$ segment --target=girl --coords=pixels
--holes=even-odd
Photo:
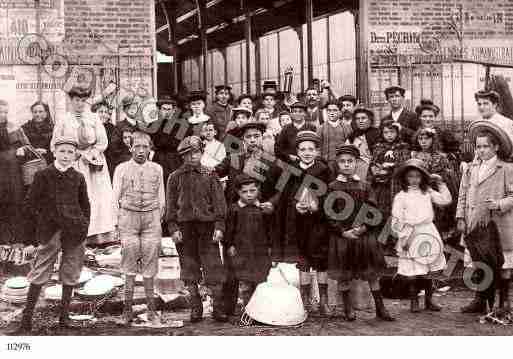
[[[438,136],[436,130],[429,128],[421,128],[414,136],[415,147],[411,154],[411,158],[418,159],[424,162],[424,166],[429,173],[440,175],[448,187],[452,197],[456,197],[458,193],[459,183],[458,174],[454,172],[454,168],[450,164],[446,155],[439,150]],[[453,202],[451,205],[446,207],[441,210],[436,212],[435,217],[435,223],[439,231],[441,231],[443,240],[450,238],[456,228],[455,216],[456,206]]]
[[[253,99],[251,96],[251,95],[244,94],[240,96],[237,101],[238,105],[238,107],[244,107],[253,112]]]
[[[86,100],[92,95],[90,90],[77,87],[73,87],[68,94],[70,99],[71,109],[62,120],[56,123],[51,143],[52,151],[56,138],[64,137],[77,139],[79,157],[74,163],[74,168],[84,175],[91,204],[91,215],[88,233],[88,244],[105,244],[113,241],[114,219],[113,194],[110,176],[104,153],[108,145],[108,140],[105,128],[100,118],[86,108]]]
[[[381,245],[377,239],[377,230],[381,223],[377,223],[373,226],[361,223],[362,217],[359,212],[369,207],[375,207],[375,202],[369,184],[359,178],[356,174],[359,151],[354,145],[343,145],[337,149],[337,163],[338,175],[335,181],[331,182],[328,187],[327,202],[330,197],[335,195],[335,199],[326,211],[330,233],[329,256],[328,264],[330,277],[339,281],[339,289],[342,293],[346,320],[351,321],[356,320],[352,307],[350,291],[350,284],[353,279],[368,280],[375,303],[377,317],[386,321],[391,321],[395,320],[388,312],[384,306],[379,283],[379,278],[385,267],[385,261]],[[352,210],[349,216],[345,215],[343,219],[339,218],[343,211],[347,211],[347,198],[352,199]],[[341,197],[339,193],[343,193],[346,195]]]
[[[48,164],[53,163],[53,156],[50,150],[50,143],[53,131],[54,125],[50,112],[49,105],[41,101],[36,101],[31,107],[32,119],[23,125],[22,128],[31,144],[36,150],[38,152],[43,155]]]
[[[393,172],[397,165],[408,159],[409,155],[408,145],[401,140],[400,131],[400,125],[392,120],[388,120],[382,123],[382,140],[378,143],[374,149],[372,159],[370,166],[370,177],[371,183],[376,193],[378,208],[382,211],[387,219],[390,215],[393,197],[397,191],[395,185],[392,180]]]
[[[347,141],[358,148],[360,154],[357,165],[357,174],[361,179],[366,180],[368,176],[368,171],[370,163],[372,159],[372,153],[376,144],[377,144],[380,138],[380,131],[374,126],[375,118],[374,114],[371,110],[361,107],[355,109],[352,115],[352,132]]]
[[[201,138],[203,139],[204,147],[204,151],[203,155],[201,159],[201,164],[206,167],[212,169],[223,161],[226,156],[226,153],[224,145],[216,139],[218,132],[217,127],[215,121],[209,120],[202,125],[201,132]]]
[[[113,108],[109,103],[102,101],[91,106],[91,112],[96,113],[99,117],[105,128],[106,134],[107,134],[108,144],[107,148],[104,153],[106,158],[110,176],[112,177],[114,173],[114,159],[116,152],[120,151],[120,138],[119,133],[116,127],[111,122],[112,118],[112,114]]]
[[[418,159],[407,160],[394,174],[401,186],[401,191],[394,197],[392,213],[392,231],[398,238],[396,249],[399,256],[397,273],[408,278],[411,303],[411,312],[419,312],[418,290],[423,287],[425,291],[425,310],[440,311],[441,307],[432,301],[433,290],[432,279],[428,278],[428,273],[439,271],[445,268],[446,264],[441,237],[434,223],[434,210],[433,205],[444,206],[450,204],[452,199],[450,193],[441,176],[435,174],[430,176],[436,180],[439,191],[434,190],[429,186],[430,178],[429,172],[425,169],[423,161]]]
[[[184,116],[189,126],[187,131],[187,135],[200,136],[201,129],[201,125],[210,120],[212,118],[205,113],[206,99],[206,94],[201,91],[192,91],[188,99],[191,112],[186,112]]]

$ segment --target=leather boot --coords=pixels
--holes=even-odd
[[[188,289],[190,294],[191,306],[191,310],[190,319],[191,323],[195,323],[200,321],[203,320],[203,306],[199,293],[197,284],[192,284],[188,286]]]
[[[326,284],[320,284],[318,285],[319,289],[319,298],[320,296],[319,311],[320,315],[323,316],[328,317],[332,315],[332,312],[328,304],[328,285]]]
[[[30,335],[32,328],[32,319],[33,315],[42,287],[41,285],[30,284],[29,290],[27,296],[27,302],[25,307],[23,311],[21,322],[12,323],[6,330],[5,333],[10,336],[15,336]]]
[[[419,280],[415,278],[411,279],[409,279],[409,285],[410,305],[410,310],[412,313],[416,313],[420,312],[419,302],[418,297],[418,293],[417,284]]]
[[[214,286],[213,288],[212,286],[213,302],[213,311],[212,316],[215,321],[222,322],[228,322],[229,319],[225,312],[224,305],[224,298],[223,293],[222,286]]]
[[[160,323],[159,316],[157,315],[154,291],[154,282],[153,278],[144,278],[144,284],[145,294],[147,302],[148,312],[148,321],[152,323],[152,325],[159,325]]]
[[[377,291],[372,291],[372,294],[375,302],[376,310],[376,316],[380,319],[386,321],[395,321],[395,318],[392,317],[386,309],[384,305],[383,298],[380,290],[375,290]]]
[[[423,279],[422,280],[424,285],[425,295],[425,310],[438,312],[442,310],[442,307],[433,301],[433,298],[434,288],[432,279],[429,279],[425,278]]]
[[[473,313],[486,314],[487,307],[485,295],[481,292],[477,292],[476,290],[474,298],[471,303],[461,308],[461,312],[464,313]]]
[[[300,287],[300,291],[303,304],[304,308],[306,312],[310,312],[311,310],[311,297],[310,299],[311,293],[311,285],[309,284],[307,285],[301,285]]]
[[[236,315],[236,310],[238,298],[239,285],[239,281],[233,278],[229,278],[223,285],[223,291],[225,311],[227,315]]]
[[[70,307],[73,291],[73,286],[63,285],[62,293],[61,308],[61,312],[59,318],[59,325],[61,328],[70,329],[72,328],[71,321],[69,317],[69,313]]]
[[[501,279],[501,282],[499,296],[499,308],[502,310],[506,311],[510,311],[511,309],[510,301],[509,298],[510,280],[509,278],[507,279]]]
[[[350,290],[345,290],[343,291],[342,292],[342,297],[344,305],[344,307],[345,319],[348,321],[352,321],[356,320],[356,317],[353,310],[352,301]]]
[[[125,286],[124,290],[125,298],[124,302],[123,315],[122,315],[125,326],[130,326],[133,320],[133,298],[134,290],[133,285],[126,283]]]

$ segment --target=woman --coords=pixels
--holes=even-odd
[[[366,180],[367,178],[369,166],[372,159],[372,153],[376,144],[377,144],[380,139],[380,132],[378,128],[374,127],[375,116],[371,110],[359,106],[353,113],[352,127],[353,133],[348,137],[348,142],[358,148],[360,153],[360,157],[358,160],[356,173],[361,180]]]
[[[21,243],[24,238],[24,234],[23,230],[24,226],[22,219],[21,211],[24,193],[24,187],[19,158],[25,154],[22,147],[31,144],[22,129],[8,119],[9,110],[9,106],[7,102],[0,99],[0,206],[0,244]]]
[[[91,96],[91,91],[83,88],[74,87],[67,93],[70,99],[71,111],[66,113],[65,117],[56,123],[51,143],[52,151],[56,139],[62,136],[75,138],[79,144],[79,157],[74,164],[75,169],[82,173],[86,180],[91,209],[91,215],[88,233],[88,243],[96,245],[113,242],[114,220],[113,194],[111,182],[104,153],[108,146],[107,134],[103,124],[96,114],[86,110],[86,100]]]
[[[253,99],[251,95],[244,94],[240,96],[237,101],[238,105],[237,107],[244,107],[251,111],[253,111]]]
[[[50,150],[50,143],[52,136],[54,125],[50,112],[49,105],[41,101],[36,101],[30,108],[32,115],[32,119],[23,125],[22,128],[29,141],[36,151],[44,157],[48,164],[53,163],[53,156]]]
[[[112,180],[115,167],[114,160],[115,162],[116,155],[120,150],[121,144],[121,137],[118,130],[115,125],[111,122],[112,118],[112,112],[113,108],[108,102],[102,101],[91,106],[91,111],[97,114],[104,126],[108,140],[108,144],[107,148],[104,152],[106,159],[110,176]]]

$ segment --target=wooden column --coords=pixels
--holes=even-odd
[[[313,0],[305,0],[306,26],[307,24],[307,65],[308,81],[308,85],[312,83],[313,77],[313,37],[312,33],[313,11]]]
[[[247,94],[251,94],[251,40],[252,36],[251,31],[252,31],[251,20],[251,16],[248,5],[248,0],[244,1],[245,11],[245,28],[246,62],[246,83],[247,81],[246,90]],[[243,91],[243,89],[240,90]]]
[[[260,42],[260,37],[258,37],[254,40],[255,46],[255,74],[256,90],[256,94],[259,95],[261,91],[261,63]],[[252,92],[248,92],[249,95]]]
[[[299,44],[300,58],[300,67],[299,71],[300,81],[300,86],[301,92],[304,92],[305,88],[304,77],[304,54],[303,33],[303,29],[301,25],[297,26],[299,27],[293,28],[296,33],[298,37]]]

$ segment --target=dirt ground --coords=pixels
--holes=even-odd
[[[64,331],[57,328],[57,316],[53,311],[38,312],[36,315],[34,335],[62,335],[85,336],[108,335],[122,336],[126,335],[171,336],[205,336],[220,335],[241,336],[245,335],[256,336],[298,335],[302,336],[375,335],[381,336],[386,335],[441,335],[445,336],[458,335],[513,335],[513,326],[505,326],[479,322],[479,316],[459,313],[459,308],[468,302],[472,295],[469,291],[462,289],[452,289],[448,292],[436,298],[443,307],[443,311],[438,313],[424,312],[413,314],[409,312],[409,302],[405,300],[386,299],[386,304],[392,314],[397,318],[396,322],[381,322],[376,319],[373,309],[357,311],[357,322],[347,322],[342,319],[334,318],[327,319],[312,315],[301,326],[294,328],[283,328],[259,326],[251,327],[241,327],[233,323],[218,323],[209,318],[200,323],[192,324],[187,321],[188,314],[187,310],[165,313],[166,318],[184,319],[185,324],[182,328],[170,329],[125,328],[115,323],[116,317],[102,317],[95,323],[80,328]],[[0,307],[0,314],[12,309],[3,304]],[[0,335],[4,335],[5,323],[0,323]]]

